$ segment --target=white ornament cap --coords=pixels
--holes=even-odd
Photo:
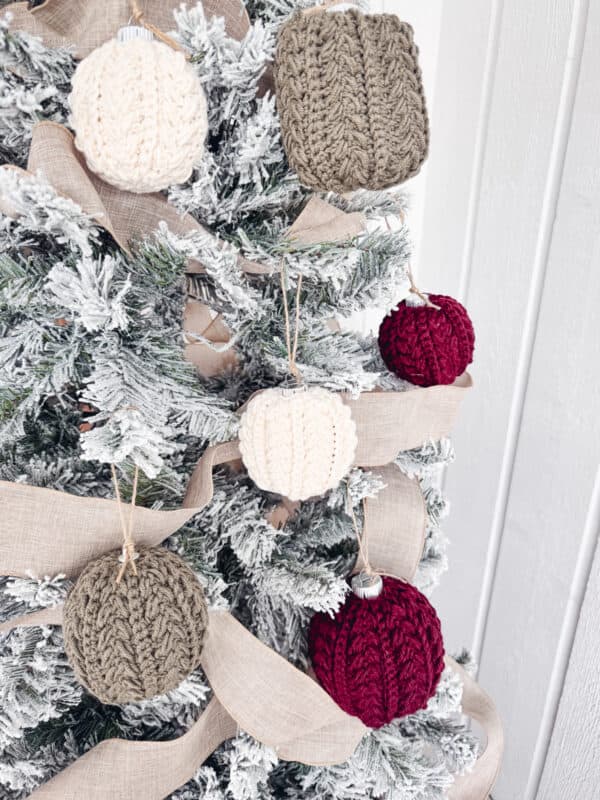
[[[373,599],[379,596],[383,589],[383,582],[381,576],[377,574],[368,573],[364,572],[360,572],[351,577],[351,588],[355,595],[362,599]]]
[[[142,26],[134,25],[130,25],[120,28],[117,34],[117,39],[120,43],[140,39],[148,41],[153,41],[154,37],[151,31]]]

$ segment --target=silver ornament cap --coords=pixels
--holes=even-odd
[[[421,297],[413,292],[409,292],[404,301],[407,306],[414,307],[421,307],[426,305],[426,301]],[[429,296],[425,293],[423,293],[425,297]]]
[[[383,589],[383,581],[380,575],[371,573],[361,572],[352,576],[351,583],[351,588],[355,595],[362,599],[373,599],[379,596]]]
[[[128,25],[120,28],[117,34],[117,38],[118,42],[122,43],[139,39],[147,41],[153,41],[154,37],[151,31],[142,26],[134,25]]]

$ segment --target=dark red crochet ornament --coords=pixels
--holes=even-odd
[[[318,613],[312,618],[309,634],[310,653],[315,674],[322,686],[344,711],[361,719],[367,727],[378,728],[397,718],[424,709],[435,691],[444,667],[444,650],[440,624],[437,614],[425,596],[412,585],[384,576],[382,593],[377,597],[361,599],[352,592],[333,618],[324,613]]]
[[[431,294],[428,300],[439,309],[424,305],[416,305],[403,301],[381,322],[378,339],[380,351],[386,366],[398,376],[418,386],[429,386],[452,383],[462,373],[472,361],[475,337],[472,324],[466,310],[459,302],[448,296]]]

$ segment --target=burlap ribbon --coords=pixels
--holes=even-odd
[[[47,120],[34,125],[26,172],[15,166],[3,166],[31,176],[40,172],[58,194],[72,200],[100,226],[112,236],[122,249],[128,252],[131,244],[155,233],[163,222],[174,234],[183,235],[202,233],[220,247],[224,244],[189,214],[180,214],[162,194],[137,194],[120,190],[103,181],[86,167],[82,154],[75,147],[73,135],[66,127]],[[186,336],[185,356],[206,378],[236,364],[235,350],[229,346],[231,334],[223,322],[205,303],[190,298],[184,312],[184,332]],[[337,242],[354,238],[364,231],[366,224],[364,216],[357,212],[347,213],[316,197],[312,197],[288,232],[290,240],[302,244],[313,244],[318,241]],[[240,269],[251,276],[271,274],[271,268],[238,254],[237,258]],[[0,198],[0,210],[12,217],[14,213],[10,198]],[[191,260],[187,270],[192,273],[204,271],[200,260]],[[198,337],[208,340],[210,344],[199,341]]]
[[[299,671],[257,640],[226,612],[212,612],[208,637],[201,663],[216,696],[201,717],[183,737],[164,743],[110,740],[100,744],[36,791],[31,797],[50,800],[103,800],[108,796],[125,800],[160,800],[187,781],[215,747],[241,729],[274,748],[280,758],[311,764],[338,763],[350,757],[366,730],[358,720],[343,713],[311,678]],[[502,729],[492,701],[459,665],[447,658],[447,663],[460,674],[463,684],[463,710],[482,725],[487,735],[487,745],[473,772],[456,779],[449,796],[455,800],[485,800],[497,775],[502,751]],[[413,575],[422,546],[423,518],[409,530],[406,522],[391,529],[392,519],[379,528],[372,526],[386,505],[397,518],[397,507],[391,494],[377,499],[380,509],[373,514],[368,505],[371,559],[374,566],[383,572],[409,578]],[[62,608],[58,606],[3,623],[0,629],[3,633],[19,625],[61,624]],[[5,509],[13,505],[12,497],[4,505]],[[394,493],[404,488],[393,483]],[[85,519],[85,507],[79,508]],[[45,494],[48,490],[34,489]]]
[[[99,745],[40,788],[31,796],[49,800],[102,799],[108,796],[129,800],[160,800],[188,780],[211,751],[240,728],[276,750],[280,758],[311,764],[340,763],[351,755],[366,729],[358,720],[343,713],[309,676],[305,675],[263,645],[226,612],[214,612],[201,664],[216,695],[198,721],[182,738],[163,743],[110,740]],[[119,546],[118,516],[115,501],[74,497],[56,491],[1,482],[2,515],[0,519],[0,573],[20,576],[31,570],[40,574],[62,571],[74,576],[88,559]],[[376,469],[387,486],[375,499],[365,501],[371,559],[374,568],[407,580],[412,579],[420,558],[426,519],[423,500],[418,485],[402,474],[394,464]],[[402,420],[408,420],[411,432],[401,431],[390,446],[378,441],[381,421],[373,414],[371,401],[350,401],[366,451],[385,459],[398,442],[410,442],[410,447],[447,433],[459,403],[436,391],[438,414],[436,423],[435,400],[419,402],[424,418],[419,419],[408,392],[395,396],[392,409],[397,428],[405,429]],[[473,772],[456,779],[449,796],[455,800],[485,800],[499,769],[503,743],[502,728],[492,701],[456,663],[448,658],[448,664],[459,673],[464,684],[463,709],[485,728],[488,743]],[[139,510],[135,539],[156,545],[212,500],[214,467],[240,458],[236,441],[208,448],[190,480],[184,508],[176,511]],[[0,624],[0,633],[21,625],[61,624],[62,610],[60,605]],[[445,387],[451,395],[462,387]],[[426,437],[417,441],[417,431]],[[397,403],[404,396],[406,406]],[[385,413],[381,403],[377,414]]]
[[[367,729],[357,719],[342,712],[310,677],[300,672],[256,639],[226,612],[211,612],[208,638],[202,656],[202,666],[216,694],[196,723],[182,737],[166,742],[105,740],[39,788],[30,796],[36,800],[95,800],[161,800],[189,780],[214,749],[241,729],[273,748],[281,759],[321,765],[340,763],[350,757]],[[487,737],[486,745],[472,772],[457,777],[448,794],[449,800],[486,800],[497,778],[503,751],[502,726],[493,702],[464,669],[447,656],[446,664],[457,672],[463,684],[462,711],[481,725]],[[12,621],[12,625],[57,625],[61,623],[63,608],[59,606]],[[9,629],[6,623],[0,631]]]
[[[215,316],[209,307],[204,303],[191,299],[187,302],[184,314],[184,331],[186,335],[185,358],[194,364],[202,375],[209,377],[235,365],[237,361],[236,351],[230,345],[231,334],[219,315]],[[361,234],[366,229],[366,220],[363,214],[356,212],[347,213],[315,196],[311,196],[305,207],[286,234],[286,238],[294,244],[307,245],[326,242],[341,242],[350,240]],[[243,259],[241,265],[253,265],[254,274],[258,273],[254,263]],[[208,345],[196,339],[198,334],[205,339],[209,339],[212,344]],[[332,319],[330,326],[331,330],[339,330],[339,325]]]
[[[11,27],[41,37],[46,47],[73,47],[75,58],[83,58],[94,49],[115,36],[119,28],[128,24],[132,15],[130,0],[47,0],[31,10],[28,2],[13,3],[6,8],[13,16]],[[242,40],[250,28],[250,22],[242,0],[201,0],[207,18],[222,16],[225,20],[225,29],[228,35],[238,40]],[[146,20],[166,33],[174,28],[173,11],[181,6],[181,0],[141,0],[140,5]]]
[[[171,231],[179,235],[203,233],[221,246],[221,242],[189,214],[181,214],[161,193],[147,194],[137,194],[120,190],[105,182],[88,169],[83,156],[75,146],[73,134],[65,127],[52,121],[43,121],[33,126],[27,170],[12,166],[3,166],[2,169],[15,169],[24,174],[35,175],[39,172],[58,194],[71,200],[112,236],[122,249],[128,252],[132,243],[139,241],[158,230],[160,223],[164,222]],[[240,268],[249,274],[266,274],[271,271],[263,265],[238,257]],[[0,198],[0,209],[11,215],[10,203]],[[191,262],[190,271],[202,271],[203,267],[199,262]]]
[[[378,469],[386,486],[376,500],[367,501],[367,513],[373,515],[370,526],[373,555],[391,565],[389,573],[408,578],[414,573],[421,553],[425,513],[417,484],[404,476],[391,462],[399,451],[419,446],[429,440],[437,440],[449,434],[465,393],[471,385],[470,376],[466,372],[454,385],[417,388],[404,392],[364,392],[356,399],[344,394],[343,399],[350,407],[356,425],[358,442],[354,465]],[[115,503],[105,499],[85,498],[17,483],[0,482],[0,574],[25,577],[28,573],[40,576],[64,573],[74,577],[90,559],[120,546],[122,535]],[[207,448],[190,478],[182,510],[163,511],[140,508],[135,516],[134,537],[141,544],[156,545],[180,528],[196,513],[210,503],[213,495],[213,470],[219,465],[240,460],[238,442],[232,441]],[[404,559],[411,552],[408,568],[393,558]],[[398,508],[403,509],[402,523],[398,523]],[[406,535],[399,541],[400,530],[406,530]]]

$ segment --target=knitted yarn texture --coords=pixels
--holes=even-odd
[[[404,181],[418,172],[428,153],[429,127],[418,56],[411,26],[390,14],[367,15],[354,9],[337,13],[294,14],[279,31],[274,71],[283,142],[289,162],[302,183],[316,190],[344,192],[360,188],[381,189]]]
[[[138,193],[154,192],[188,179],[195,165],[201,159],[208,126],[205,96],[199,78],[181,53],[160,42],[138,39],[122,42],[113,39],[98,48],[80,62],[73,77],[70,99],[72,126],[76,132],[75,144],[83,153],[90,169],[104,180],[120,189]]]
[[[198,666],[208,624],[208,612],[202,589],[194,573],[179,556],[160,547],[138,548],[137,576],[126,570],[121,582],[117,583],[120,551],[111,552],[89,563],[81,574],[65,603],[63,627],[66,653],[78,679],[89,691],[104,703],[117,704],[141,700],[162,694],[174,688]]]
[[[426,597],[411,585],[393,578],[383,577],[383,592],[376,598],[362,599],[351,593],[333,618],[325,613],[318,613],[312,618],[309,634],[310,653],[315,674],[323,687],[345,712],[360,718],[365,725],[376,729],[398,718],[425,708],[435,690],[444,667],[444,649],[439,619]]]
[[[441,308],[438,310],[425,305],[412,305],[403,300],[380,324],[378,340],[381,354],[387,367],[398,376],[420,386],[428,386],[452,383],[458,376],[462,374],[473,359],[475,336],[473,326],[465,308],[451,297],[431,294],[429,301]]]
[[[242,417],[239,435],[242,458],[250,477],[261,489],[280,494],[292,500],[302,500],[321,495],[336,486],[352,465],[357,444],[356,428],[349,407],[344,404],[339,396],[319,387],[304,389],[268,389],[253,397]]]

